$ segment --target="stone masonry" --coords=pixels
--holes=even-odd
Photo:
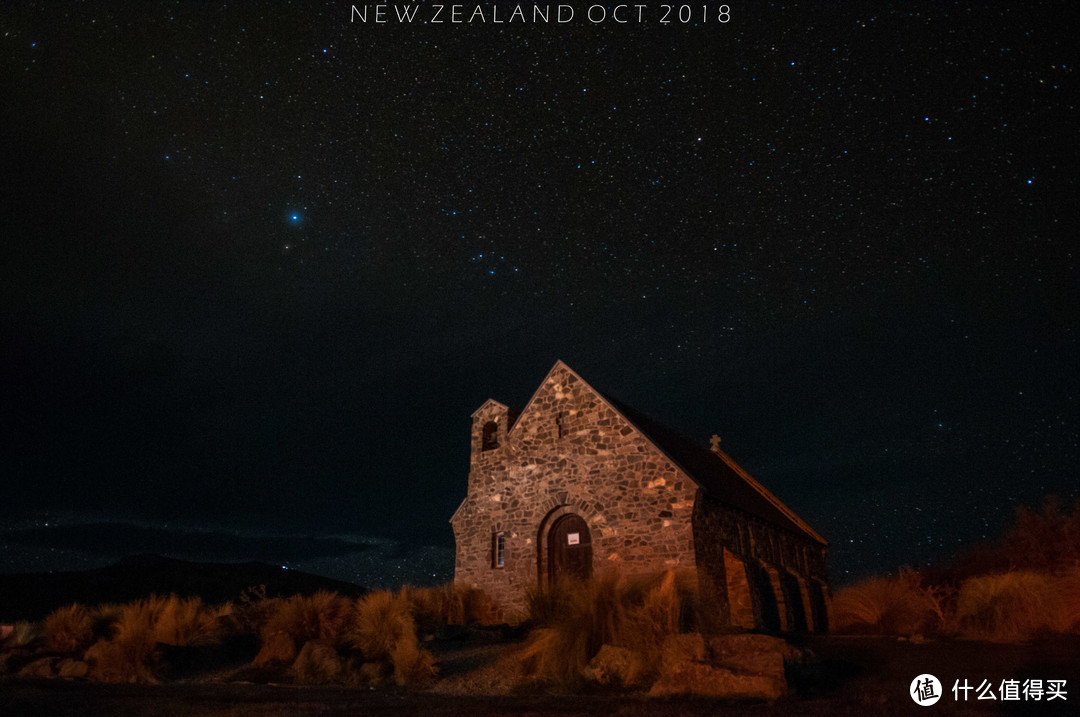
[[[482,588],[501,605],[505,620],[516,621],[523,618],[526,592],[559,569],[558,547],[548,543],[549,533],[562,517],[576,514],[586,525],[569,540],[591,544],[591,573],[617,570],[625,574],[655,572],[669,568],[698,570],[701,599],[719,628],[825,629],[826,600],[825,542],[792,514],[789,526],[776,510],[761,518],[710,493],[647,433],[561,361],[556,363],[519,416],[498,401],[488,400],[472,416],[470,463],[466,498],[451,519],[456,541],[455,581]],[[726,470],[719,455],[691,456],[693,460],[717,461],[709,470]],[[747,475],[756,492],[783,506]],[[750,508],[765,506],[748,500]]]

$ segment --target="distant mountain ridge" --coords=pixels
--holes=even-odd
[[[363,587],[338,580],[257,562],[233,563],[214,563],[186,561],[153,554],[128,556],[115,564],[94,570],[47,573],[0,574],[0,622],[42,619],[55,609],[76,602],[88,606],[104,603],[125,603],[153,594],[164,595],[172,593],[186,597],[199,596],[204,602],[216,604],[234,600],[247,588],[265,586],[267,597],[314,593],[319,590],[329,590],[348,596],[360,596],[368,591]]]

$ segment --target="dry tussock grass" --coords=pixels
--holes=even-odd
[[[1063,629],[1080,635],[1080,565],[1075,565],[1067,570],[1060,576],[1058,584],[1061,597],[1063,616],[1062,623]]]
[[[421,648],[414,633],[410,638],[402,639],[395,644],[390,656],[394,671],[393,675],[395,683],[400,686],[420,685],[428,683],[437,676],[437,668],[434,656],[429,652]]]
[[[625,578],[612,571],[589,581],[564,581],[551,588],[532,591],[529,597],[530,620],[537,626],[518,655],[521,669],[528,676],[570,687],[581,681],[586,666],[604,644],[627,648],[639,658],[633,662],[640,668],[626,680],[631,684],[643,684],[657,665],[664,637],[680,632],[680,627],[692,623],[695,583],[687,576],[668,571],[660,574]]]
[[[395,645],[412,635],[415,640],[415,626],[409,603],[405,596],[387,591],[375,591],[356,600],[355,607],[354,620],[348,635],[350,644],[361,651],[368,661],[389,660]]]
[[[69,654],[81,651],[90,645],[94,639],[94,620],[90,611],[77,602],[69,606],[57,609],[46,617],[43,623],[46,645],[51,650],[58,652]]]
[[[431,654],[420,648],[407,590],[396,594],[386,591],[376,591],[362,597],[356,601],[353,622],[348,634],[348,640],[351,645],[362,652],[365,660],[373,662],[386,662],[393,665],[395,682],[400,685],[419,684],[435,676],[435,661]]]
[[[871,578],[838,591],[833,599],[833,630],[839,632],[911,635],[916,633],[953,635],[968,639],[1002,642],[1016,642],[1030,639],[1041,633],[1080,632],[1080,565],[1054,573],[1025,570],[1012,570],[969,577],[961,582],[958,591],[924,586],[916,573],[904,570],[897,576]]]
[[[335,593],[320,590],[311,596],[295,595],[288,598],[271,600],[259,609],[265,616],[265,621],[260,630],[261,648],[254,661],[254,665],[261,666],[275,661],[290,662],[296,658],[298,649],[310,640],[336,646],[342,642],[349,622],[351,607],[349,600]]]
[[[86,653],[87,660],[91,663],[91,676],[102,682],[124,682],[157,683],[160,665],[156,648],[155,626],[166,598],[152,596],[122,606],[116,621],[112,639],[97,642]]]
[[[153,595],[122,606],[106,605],[97,607],[91,614],[97,630],[110,626],[111,636],[107,639],[101,639],[87,650],[86,657],[92,664],[91,676],[103,682],[130,682],[153,683],[159,681],[160,667],[158,643],[182,646],[215,645],[224,637],[220,618],[228,610],[228,606],[208,606],[203,604],[200,598],[182,598],[175,595],[163,596]]]
[[[434,587],[419,587],[406,586],[400,591],[409,603],[418,630],[423,634],[431,633],[438,627],[448,625],[459,625],[492,624],[499,619],[499,608],[485,592],[479,589],[452,583]]]
[[[902,568],[896,576],[869,578],[851,586],[840,589],[833,598],[832,629],[837,632],[907,635],[922,634],[939,630],[944,624],[941,602],[934,590],[923,586],[919,574]]]
[[[219,644],[224,635],[224,631],[221,618],[229,613],[231,606],[227,604],[220,606],[206,606],[199,597],[184,599],[171,594],[161,605],[154,626],[154,635],[157,642],[180,646],[195,646]]]
[[[1015,642],[1029,639],[1040,632],[1065,632],[1071,627],[1076,608],[1065,604],[1065,588],[1072,590],[1066,579],[1029,571],[1011,571],[1006,573],[969,578],[961,586],[958,599],[956,621],[959,634],[964,637],[999,642]]]

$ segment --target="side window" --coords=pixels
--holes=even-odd
[[[505,567],[506,553],[505,534],[501,532],[493,534],[492,551],[492,568],[501,568]]]
[[[482,451],[490,450],[498,447],[498,424],[493,421],[489,421],[484,425],[482,433]]]

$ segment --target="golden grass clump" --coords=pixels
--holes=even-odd
[[[344,637],[349,620],[351,604],[349,600],[335,593],[320,590],[311,596],[295,595],[288,598],[270,601],[264,606],[266,613],[265,623],[261,630],[261,649],[254,661],[254,665],[263,665],[273,661],[290,662],[297,657],[297,652],[306,642],[315,641],[330,645],[338,645]]]
[[[78,652],[89,646],[94,641],[94,620],[90,611],[79,603],[75,603],[70,606],[59,608],[46,617],[43,624],[43,628],[47,648],[54,651],[68,654]]]
[[[113,639],[96,642],[86,653],[86,658],[91,664],[91,677],[103,682],[126,682],[157,683],[160,666],[156,646],[155,625],[167,598],[151,596],[122,606],[115,624]]]
[[[605,644],[628,649],[635,656],[633,673],[625,679],[628,684],[643,683],[657,667],[664,637],[679,632],[681,626],[691,621],[694,595],[694,582],[670,570],[660,574],[623,578],[613,571],[587,581],[562,581],[551,588],[531,591],[528,601],[531,620],[536,626],[519,655],[520,666],[526,675],[566,686],[573,686],[582,680],[587,665]]]
[[[414,633],[410,638],[400,640],[394,646],[390,656],[394,671],[394,678],[396,685],[405,686],[425,684],[437,676],[437,668],[434,656],[428,651],[421,648]]]
[[[919,574],[902,568],[897,575],[886,577],[872,577],[838,591],[833,599],[832,629],[836,632],[906,635],[922,634],[938,630],[943,624],[941,605],[932,589],[922,586]]]
[[[402,588],[401,593],[409,603],[418,631],[422,634],[429,634],[439,627],[449,625],[460,625],[491,624],[499,620],[499,611],[497,606],[485,592],[477,588],[451,583],[433,587],[418,587],[406,586]]]
[[[104,631],[110,633],[108,638],[99,640],[86,651],[86,660],[92,664],[91,677],[104,682],[132,682],[153,683],[159,681],[160,665],[158,643],[182,646],[192,646],[218,644],[223,636],[220,618],[229,606],[218,607],[205,605],[200,598],[182,598],[176,595],[162,596],[152,595],[125,605],[99,605],[89,616],[97,633]]]
[[[1058,584],[1063,614],[1061,623],[1062,629],[1080,635],[1080,565],[1076,565],[1067,570],[1058,580]]]
[[[961,585],[958,598],[956,619],[958,631],[962,637],[999,642],[1014,642],[1026,640],[1043,631],[1066,631],[1071,627],[1069,612],[1075,613],[1076,607],[1067,608],[1063,601],[1065,580],[1030,571],[1012,571],[1004,573],[969,578]]]
[[[386,591],[374,591],[356,600],[353,624],[349,635],[350,643],[362,652],[366,659],[371,661],[390,660],[394,647],[398,642],[408,639],[410,635],[415,639],[415,625],[407,596]]]
[[[397,594],[386,591],[375,591],[356,600],[353,623],[348,636],[350,644],[361,651],[365,660],[373,662],[388,662],[394,666],[394,680],[400,685],[418,684],[435,676],[435,661],[430,653],[420,648],[408,595],[405,590]]]
[[[224,632],[220,618],[231,610],[228,604],[219,607],[205,605],[199,597],[183,599],[171,594],[162,604],[154,625],[154,635],[157,642],[180,646],[196,646],[216,644],[220,643]]]
[[[659,662],[662,646],[666,637],[678,633],[688,614],[693,612],[693,601],[696,586],[683,575],[670,570],[658,576],[650,576],[630,583],[623,602],[628,605],[623,622],[613,645],[628,648],[641,658],[632,663],[639,669],[632,670],[626,681],[631,684],[640,682],[650,675]]]

